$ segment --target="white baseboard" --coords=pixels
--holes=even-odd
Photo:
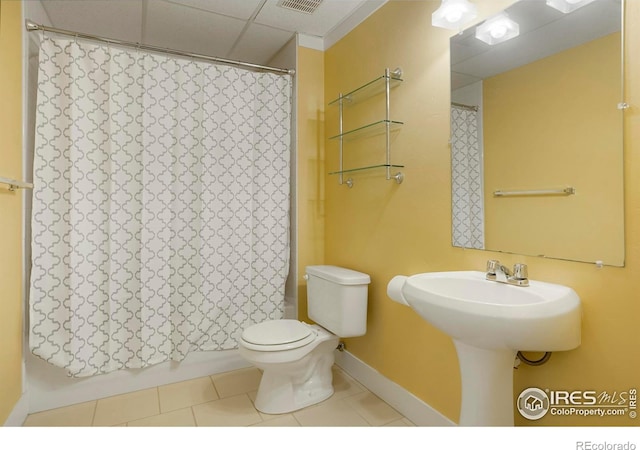
[[[421,426],[456,426],[457,424],[405,389],[382,375],[374,369],[347,351],[335,351],[335,363],[348,374],[416,425]]]
[[[29,399],[25,393],[14,408],[4,426],[21,426],[28,414],[48,409],[61,407],[69,405],[156,386],[214,374],[250,366],[234,351],[195,354],[181,363],[164,363],[147,369],[135,371],[120,371],[116,373],[80,379],[71,379],[61,375],[61,369],[57,369],[54,377],[53,367],[39,374],[46,375],[46,380],[36,380],[32,377],[29,392]],[[347,351],[335,351],[335,363],[348,374],[416,425],[421,426],[455,426],[456,424],[407,390],[382,375],[374,369]]]
[[[7,419],[4,424],[5,427],[18,427],[22,426],[28,414],[29,402],[26,393],[23,393],[21,397],[14,407],[12,411]]]
[[[106,397],[207,376],[251,366],[248,362],[239,356],[237,349],[213,352],[191,352],[183,362],[165,362],[143,369],[122,370],[111,373],[82,378],[69,378],[64,370],[50,365],[30,354],[27,359],[28,375],[28,391],[29,395],[28,410],[29,414],[41,411],[99,399]]]

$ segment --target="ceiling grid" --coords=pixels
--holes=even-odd
[[[326,42],[328,35],[334,43],[388,0],[148,0],[44,0],[42,4],[54,27],[114,39],[238,60],[258,64],[266,64],[296,33]],[[341,35],[336,37],[336,29]]]

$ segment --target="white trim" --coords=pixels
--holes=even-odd
[[[399,385],[390,380],[362,361],[357,358],[347,351],[335,351],[335,363],[365,387],[399,412],[405,417],[418,426],[456,426],[457,424]]]
[[[19,400],[16,404],[8,417],[5,422],[3,426],[8,427],[18,427],[22,426],[28,414],[28,399],[26,394],[23,394]]]
[[[23,395],[8,418],[4,426],[21,426],[27,414],[135,391],[247,367],[252,366],[237,354],[236,349],[224,352],[207,352],[191,353],[183,363],[165,363],[145,369],[121,371],[110,374],[79,379],[67,378],[61,369],[54,368],[58,373],[54,376],[51,372],[47,375],[46,386],[39,385],[38,381],[32,380],[29,391],[29,397]],[[382,375],[347,351],[341,352],[335,351],[336,364],[365,387],[418,426],[455,426],[456,424],[429,405],[402,387]],[[31,356],[31,364],[48,364]],[[50,378],[58,378],[57,382]]]
[[[297,33],[297,37],[298,37],[297,41],[298,45],[304,47],[316,50],[324,51],[324,42],[323,38],[319,36],[309,35],[301,33]]]
[[[29,404],[28,412],[32,413],[108,397],[183,381],[252,366],[238,354],[237,350],[210,352],[191,352],[183,362],[165,362],[143,369],[122,370],[103,375],[92,376],[84,378],[69,378],[63,369],[52,366],[36,357],[30,355],[27,363],[29,371]]]
[[[327,33],[324,38],[324,50],[327,50],[350,32],[386,3],[389,0],[367,0],[350,16]]]
[[[322,51],[327,50],[360,24],[381,7],[390,0],[365,0],[362,5],[343,21],[327,33],[324,38],[320,36],[309,35],[302,33],[297,33],[297,41],[298,45],[304,47]]]

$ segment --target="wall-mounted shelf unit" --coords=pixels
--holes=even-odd
[[[339,141],[339,169],[328,174],[333,175],[339,175],[339,184],[345,184],[349,187],[353,187],[353,181],[350,177],[345,181],[343,175],[349,173],[382,168],[386,169],[386,180],[394,179],[399,185],[404,180],[404,176],[401,172],[391,175],[391,168],[401,168],[405,166],[391,163],[391,150],[390,139],[391,133],[402,126],[403,122],[390,120],[390,90],[402,83],[402,71],[398,68],[393,71],[386,68],[384,75],[373,80],[357,88],[346,94],[340,94],[338,98],[330,102],[330,106],[339,106],[339,130],[338,134],[328,139]],[[352,168],[344,168],[344,143],[348,141],[383,134],[385,135],[385,163]],[[363,125],[354,129],[343,130],[344,108],[383,93],[385,94],[385,119]]]

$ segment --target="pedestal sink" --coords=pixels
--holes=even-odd
[[[429,323],[452,337],[459,359],[462,383],[462,397],[460,425],[477,426],[512,426],[514,422],[513,365],[517,351],[538,351],[545,352],[570,350],[579,346],[581,341],[581,313],[579,297],[570,287],[532,280],[527,288],[486,280],[484,272],[469,271],[425,273],[409,276],[395,276],[388,285],[388,295],[397,302],[408,305]]]

